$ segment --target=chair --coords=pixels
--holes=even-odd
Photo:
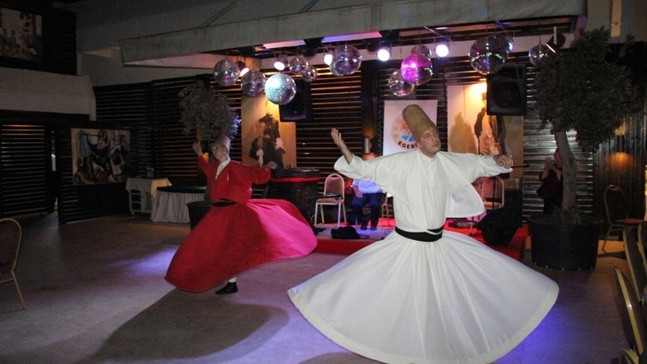
[[[343,212],[344,223],[347,221],[344,201],[345,195],[345,186],[343,177],[335,172],[326,177],[324,184],[324,189],[323,194],[326,196],[316,200],[315,207],[314,225],[317,225],[319,212],[321,215],[321,222],[325,224],[324,210],[324,206],[337,206],[337,216],[338,214],[337,226],[340,226],[341,217]]]
[[[22,232],[21,225],[15,220],[11,218],[0,219],[0,284],[5,283],[13,282],[19,296],[23,310],[25,306],[22,294],[16,277],[15,270],[17,264],[20,248],[22,236]]]
[[[636,235],[634,230],[624,230],[623,235],[624,249],[627,260],[635,294],[639,301],[640,301],[645,305],[644,298],[646,292],[645,288],[647,287],[647,271],[645,263],[645,257],[643,252],[640,248],[636,239]]]
[[[605,251],[606,244],[612,231],[622,231],[626,229],[636,228],[644,222],[644,220],[637,218],[629,218],[627,208],[628,205],[625,196],[624,191],[618,186],[611,184],[605,188],[603,197],[608,226],[609,225],[601,251]]]
[[[626,337],[630,346],[640,358],[647,346],[647,336],[645,327],[643,307],[639,304],[637,299],[632,290],[628,288],[628,280],[618,267],[614,267],[614,273],[619,295],[621,314]]]
[[[387,226],[391,227],[391,218],[394,216],[392,212],[392,195],[388,193],[385,194],[384,200],[381,206],[381,217],[386,218],[387,224]]]
[[[492,210],[498,208],[502,208],[505,204],[505,187],[504,182],[502,178],[498,176],[493,176],[489,177],[481,177],[478,182],[480,186],[480,191],[479,193],[483,201],[486,210]]]
[[[645,263],[645,270],[647,273],[647,226],[644,224],[640,224],[638,227],[638,245],[642,252],[643,252],[643,256],[646,258]]]
[[[621,350],[621,354],[619,360],[619,364],[640,364],[640,359],[637,353],[633,349],[629,348],[624,348]]]

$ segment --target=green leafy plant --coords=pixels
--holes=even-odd
[[[180,100],[179,104],[181,111],[181,116],[180,121],[184,126],[184,131],[187,135],[194,131],[198,140],[211,141],[223,134],[233,138],[237,130],[240,123],[240,118],[230,107],[226,96],[205,85],[204,81],[196,81],[195,85],[187,86],[179,92]]]
[[[561,209],[558,214],[562,221],[568,223],[580,223],[581,217],[577,208],[576,194],[577,178],[576,174],[577,168],[575,159],[566,134],[573,129],[576,133],[576,141],[583,151],[594,152],[601,143],[610,140],[626,118],[638,109],[636,94],[628,69],[609,60],[609,32],[601,28],[595,30],[584,32],[572,44],[570,49],[562,50],[550,56],[539,65],[535,80],[535,95],[539,116],[544,127],[549,123],[562,159],[563,196]]]

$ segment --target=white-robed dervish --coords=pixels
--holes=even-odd
[[[337,129],[331,131],[332,138],[343,154],[335,164],[336,170],[351,178],[372,180],[393,196],[396,230],[383,239],[351,255],[334,266],[288,291],[288,295],[305,318],[324,335],[349,350],[369,358],[388,363],[489,363],[505,355],[526,338],[542,320],[556,301],[559,288],[555,282],[521,263],[494,250],[466,235],[442,230],[447,216],[458,217],[476,216],[484,211],[483,203],[470,183],[480,176],[489,176],[511,171],[512,159],[507,155],[487,156],[442,152],[437,128],[420,107],[412,104],[403,110],[403,116],[420,148],[365,161],[350,152]]]

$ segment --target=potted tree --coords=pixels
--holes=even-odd
[[[207,85],[204,81],[198,80],[195,84],[186,87],[179,91],[181,115],[180,121],[183,125],[185,134],[196,133],[196,138],[201,141],[208,143],[224,133],[232,138],[235,134],[240,123],[240,119],[236,113],[230,108],[227,97]]]
[[[208,86],[203,80],[198,80],[195,84],[186,87],[179,91],[181,115],[180,121],[184,127],[183,132],[188,135],[194,132],[197,140],[201,141],[203,151],[208,151],[210,143],[223,134],[233,138],[240,123],[240,117],[230,108],[227,97]],[[210,207],[209,191],[207,189],[204,201],[192,202],[186,205],[189,211],[190,225],[192,229],[208,211]]]
[[[609,61],[609,32],[601,28],[585,32],[572,43],[572,48],[551,55],[539,65],[535,80],[535,96],[539,114],[543,127],[550,123],[562,161],[563,198],[561,207],[552,216],[538,216],[529,218],[533,263],[558,269],[589,270],[595,267],[600,228],[603,219],[583,215],[578,211],[576,195],[577,177],[577,167],[575,158],[568,140],[567,131],[575,131],[578,145],[586,152],[594,152],[601,143],[611,139],[616,129],[622,125],[624,119],[636,110],[636,93],[626,68]],[[579,242],[579,238],[587,239]]]

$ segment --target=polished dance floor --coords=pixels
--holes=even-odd
[[[171,257],[189,231],[189,225],[152,223],[146,215],[109,217],[59,226],[55,214],[21,219],[24,231],[23,248],[17,272],[27,307],[24,311],[11,284],[0,284],[0,363],[233,363],[320,364],[375,363],[336,345],[310,326],[289,301],[285,291],[344,258],[339,254],[314,253],[304,258],[270,263],[241,274],[238,278],[239,292],[229,296],[217,296],[211,291],[198,294],[178,291],[163,279]],[[500,364],[616,364],[620,348],[627,345],[621,324],[612,269],[617,265],[628,275],[627,263],[623,256],[621,242],[610,242],[605,253],[599,253],[596,270],[587,272],[562,271],[532,267],[557,281],[561,290],[557,303],[544,321],[523,343],[495,363]],[[526,249],[524,262],[529,265],[530,251]]]

